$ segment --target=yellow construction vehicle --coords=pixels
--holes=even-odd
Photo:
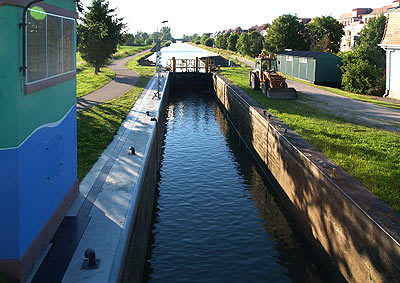
[[[277,63],[276,58],[272,55],[266,55],[264,49],[256,60],[256,66],[254,70],[250,71],[249,75],[249,79],[250,85],[253,90],[257,90],[261,88],[263,94],[269,98],[278,99],[298,99],[297,92],[294,88],[288,88],[286,81],[286,79],[282,73],[277,71]]]

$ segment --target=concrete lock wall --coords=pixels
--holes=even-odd
[[[344,279],[353,282],[398,282],[400,275],[399,214],[381,201],[342,169],[338,167],[319,152],[315,150],[305,141],[275,117],[270,114],[242,91],[220,75],[213,75],[214,90],[228,117],[250,150],[265,170],[279,187],[278,192],[297,223],[298,227],[313,246],[314,250],[324,263],[334,267],[331,273],[336,282]],[[330,177],[333,168],[337,168],[337,178]]]
[[[140,196],[137,204],[137,208],[133,219],[133,224],[131,227],[129,243],[125,252],[123,265],[120,272],[119,282],[141,282],[147,253],[148,241],[149,231],[150,233],[154,199],[154,194],[159,171],[162,144],[164,137],[164,133],[166,121],[166,112],[168,107],[168,103],[170,84],[170,73],[167,78],[166,86],[163,92],[162,99],[156,117],[157,121],[155,127],[152,132],[149,151],[142,171],[139,175],[143,176],[139,185],[140,191]]]

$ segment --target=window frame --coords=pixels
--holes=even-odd
[[[29,68],[28,47],[29,43],[28,36],[28,19],[29,15],[26,12],[25,19],[27,24],[25,30],[24,29],[26,39],[25,46],[26,70],[26,74],[24,78],[25,94],[29,94],[40,90],[60,83],[64,81],[69,80],[76,77],[76,23],[76,18],[71,17],[57,14],[49,12],[45,12],[34,10],[36,14],[37,13],[41,13],[46,15],[45,19],[45,34],[46,42],[45,40],[46,52],[45,57],[46,65],[45,69],[46,77],[44,78],[29,82]],[[61,33],[60,34],[61,38],[60,49],[62,59],[61,66],[61,73],[49,76],[49,70],[48,66],[49,60],[48,47],[48,16],[57,17],[61,19],[60,24]],[[64,72],[64,31],[64,20],[68,20],[73,22],[73,48],[72,52],[73,56],[73,65],[71,71]],[[28,13],[29,12],[33,9],[28,9]]]

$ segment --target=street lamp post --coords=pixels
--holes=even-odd
[[[159,31],[158,26],[159,28],[159,24],[167,23],[168,21],[169,20],[165,20],[163,21],[157,25],[157,29],[156,48],[156,67],[158,82],[158,87],[156,95],[157,95],[157,98],[160,98],[161,84],[161,71],[162,67],[161,60],[160,41]]]

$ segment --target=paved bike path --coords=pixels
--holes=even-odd
[[[136,84],[138,80],[138,74],[134,71],[126,67],[125,66],[127,62],[149,51],[150,50],[145,50],[133,55],[118,60],[114,60],[111,64],[107,66],[110,69],[115,72],[115,78],[109,83],[97,90],[91,93],[81,97],[77,99],[77,111],[84,110],[97,105],[114,99],[120,96],[126,92]]]

